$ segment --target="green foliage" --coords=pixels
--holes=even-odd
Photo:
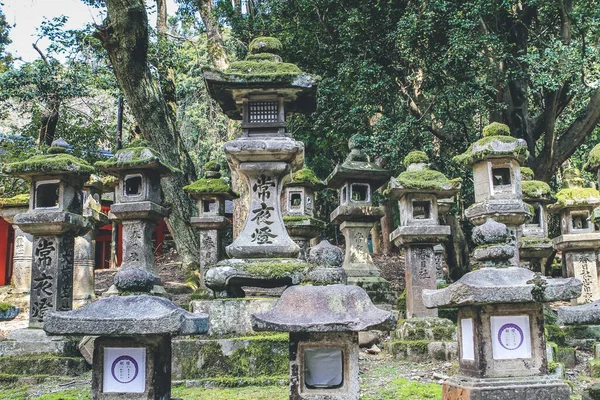
[[[249,50],[251,54],[268,53],[279,54],[282,49],[282,43],[277,39],[273,37],[256,37],[249,45]]]
[[[504,156],[516,158],[521,161],[527,158],[528,154],[528,150],[526,144],[522,142],[519,142],[517,138],[509,136],[488,136],[478,140],[474,143],[463,153],[453,158],[454,162],[461,165],[469,166],[478,161],[480,161],[491,155],[496,156],[494,157]],[[514,144],[513,149],[498,148],[495,146],[495,142],[507,143]]]
[[[412,151],[405,157],[403,163],[407,169],[410,164],[419,163],[427,163],[429,162],[429,158],[425,152],[421,151]]]
[[[492,122],[492,123],[488,125],[483,128],[483,137],[500,136],[511,136],[510,127],[509,129],[508,125],[496,122]]]
[[[13,42],[9,37],[9,33],[11,28],[10,24],[7,22],[5,14],[0,9],[0,73],[4,72],[9,69],[12,63],[13,59],[11,54],[6,52],[6,46]]]
[[[55,392],[42,395],[36,398],[40,400],[92,400],[91,390],[88,388],[83,388],[79,389],[70,389],[62,391]]]

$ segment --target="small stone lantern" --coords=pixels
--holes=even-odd
[[[551,212],[560,214],[561,226],[561,236],[554,238],[554,248],[563,253],[563,267],[569,276],[579,278],[583,283],[583,293],[576,301],[577,305],[600,300],[600,285],[598,276],[596,251],[600,248],[600,232],[596,231],[594,223],[591,221],[593,209],[600,204],[600,192],[594,188],[584,186],[584,181],[578,169],[572,168],[564,172],[563,187],[556,195],[558,201],[549,207]]]
[[[389,180],[390,172],[370,161],[353,136],[349,141],[350,153],[342,164],[337,166],[327,179],[327,187],[340,190],[339,197],[340,205],[331,213],[330,218],[332,223],[339,225],[345,239],[346,252],[343,267],[348,277],[348,284],[358,285],[365,289],[375,303],[385,303],[390,301],[390,295],[389,282],[380,276],[380,271],[373,263],[368,247],[368,239],[375,222],[385,214],[382,206],[377,207],[372,205],[372,193]]]
[[[519,248],[519,253],[521,265],[536,272],[541,272],[546,259],[552,255],[553,251],[552,241],[548,237],[548,204],[554,202],[554,197],[548,184],[541,181],[534,180],[533,170],[523,167],[521,169],[523,181],[522,179],[523,201],[533,208],[533,218],[522,225],[520,229]]]
[[[269,331],[290,332],[290,400],[310,399],[315,400],[359,400],[359,361],[358,332],[371,329],[394,330],[396,323],[395,318],[388,312],[375,307],[364,290],[355,286],[340,285],[318,286],[307,285],[288,288],[277,301],[272,310],[252,315],[253,329],[257,331]]]
[[[474,252],[471,266],[480,268],[468,273],[456,282],[443,289],[423,291],[423,302],[427,308],[458,308],[458,339],[459,373],[443,383],[443,399],[467,398],[471,400],[497,399],[546,399],[569,400],[570,388],[560,379],[551,378],[548,374],[544,330],[543,303],[576,298],[581,292],[581,282],[576,279],[549,279],[519,266],[517,250],[517,227],[532,216],[522,201],[520,170],[520,164],[527,156],[527,146],[524,140],[511,137],[507,125],[495,123],[484,128],[484,137],[476,142],[462,155],[455,157],[455,161],[473,167],[476,203],[467,209],[465,214],[476,226],[473,230],[473,241],[479,245]]]
[[[429,169],[429,159],[423,151],[413,151],[407,155],[404,161],[407,170],[399,175],[397,179],[391,178],[389,193],[391,198],[398,200],[400,213],[400,227],[390,234],[390,238],[396,246],[406,248],[406,310],[408,318],[417,317],[437,317],[437,309],[428,309],[422,304],[422,289],[437,289],[436,257],[433,247],[450,235],[450,226],[439,225],[438,204],[438,199],[452,197],[461,189],[461,178],[450,180],[440,172]]]
[[[288,233],[300,248],[299,258],[305,260],[307,259],[311,239],[316,238],[325,227],[325,222],[314,218],[315,196],[315,191],[321,190],[326,186],[316,176],[312,170],[305,167],[292,175],[292,180],[284,185],[284,194],[282,198],[283,220]]]
[[[101,299],[90,304],[69,312],[53,312],[48,315],[44,328],[49,335],[95,336],[92,369],[92,397],[97,400],[113,400],[117,399],[140,400],[166,400],[171,398],[171,374],[172,356],[171,341],[173,336],[202,334],[208,332],[208,315],[199,313],[189,313],[165,298],[147,295],[113,296]]]
[[[152,294],[164,294],[165,290],[161,283],[156,270],[152,239],[152,233],[157,222],[169,214],[168,210],[162,206],[162,198],[160,180],[162,175],[177,171],[163,162],[157,152],[144,140],[136,139],[130,143],[127,147],[120,150],[110,160],[100,161],[95,164],[98,169],[108,174],[115,175],[120,179],[115,191],[115,202],[111,206],[109,218],[122,224],[123,230],[122,246],[123,260],[117,277],[121,277],[135,281],[134,275],[139,274],[149,273],[154,276],[155,282]],[[114,286],[107,291],[108,295],[117,293]]]
[[[11,224],[14,230],[14,236],[13,259],[11,284],[13,285],[15,293],[22,294],[29,293],[31,282],[32,254],[32,243],[33,239],[32,235],[23,231],[18,225],[14,224],[14,217],[19,214],[28,212],[30,194],[21,194],[8,198],[0,198],[0,216],[9,223]]]
[[[30,312],[29,327],[38,328],[43,326],[45,313],[54,310],[64,311],[72,309],[73,299],[73,264],[74,242],[76,236],[90,229],[89,223],[82,215],[83,202],[82,187],[94,170],[92,166],[83,160],[66,153],[68,145],[64,140],[58,139],[52,143],[47,155],[34,156],[25,161],[6,164],[3,168],[3,173],[20,177],[30,182],[30,194],[29,211],[14,216],[14,224],[33,236],[33,257],[30,293]]]
[[[224,216],[225,212],[225,200],[231,200],[239,197],[221,177],[220,166],[216,163],[212,161],[205,164],[204,169],[205,169],[204,178],[198,180],[190,185],[183,187],[189,196],[197,201],[198,213],[198,217],[191,217],[191,224],[197,228],[200,232],[200,270],[203,277],[207,269],[217,264],[222,255],[221,242],[219,232],[226,229],[230,226],[230,221]]]

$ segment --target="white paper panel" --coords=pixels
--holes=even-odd
[[[474,360],[474,343],[473,320],[470,318],[466,319],[461,319],[461,351],[463,360]]]
[[[104,348],[104,363],[103,392],[128,393],[141,393],[145,392],[146,368],[146,348]]]
[[[491,333],[493,356],[494,359],[506,359],[531,358],[531,339],[529,317],[524,314],[519,316],[491,316]]]

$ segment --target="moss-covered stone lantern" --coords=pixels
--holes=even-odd
[[[284,185],[284,194],[282,198],[283,220],[288,233],[300,248],[299,258],[306,261],[309,252],[311,239],[316,238],[325,227],[325,223],[318,219],[314,218],[315,196],[315,192],[324,188],[325,186],[321,180],[317,178],[312,170],[306,167],[292,174],[292,180]]]
[[[517,243],[517,227],[531,217],[531,213],[522,200],[520,164],[528,155],[526,141],[509,136],[509,127],[495,123],[484,129],[484,137],[476,142],[463,154],[454,158],[460,164],[473,166],[476,203],[466,210],[466,217],[477,226],[473,230],[473,240],[478,246],[474,252],[470,267],[475,269],[444,289],[423,291],[423,302],[427,308],[457,308],[459,373],[443,383],[443,399],[467,398],[472,400],[517,398],[528,400],[547,398],[569,400],[570,389],[562,380],[553,378],[548,375],[544,329],[543,303],[571,299],[581,295],[581,282],[576,279],[549,279],[519,266]]]
[[[600,299],[600,289],[598,276],[596,251],[600,248],[600,235],[592,221],[592,213],[595,207],[600,206],[600,192],[592,187],[584,187],[584,181],[579,170],[572,168],[564,171],[563,188],[556,194],[557,202],[550,206],[550,212],[560,214],[561,236],[554,238],[554,248],[563,253],[563,267],[569,276],[579,278],[583,283],[583,291],[581,296],[577,299],[576,304],[582,304],[592,302]]]
[[[165,292],[157,273],[152,242],[152,233],[157,222],[169,214],[168,210],[162,206],[162,196],[160,184],[161,175],[178,172],[175,168],[163,162],[159,154],[144,140],[135,139],[127,147],[117,151],[113,158],[105,161],[100,161],[95,164],[98,169],[104,172],[118,177],[119,183],[115,190],[115,202],[111,206],[109,218],[122,224],[123,231],[122,246],[123,260],[117,277],[131,282],[132,286],[128,291],[137,292],[142,292],[141,288],[135,287],[135,283],[140,274],[153,274],[155,283],[151,293],[161,294]],[[107,294],[118,294],[115,285],[108,290]],[[124,283],[121,287],[128,288]]]
[[[552,240],[548,238],[548,213],[547,206],[555,200],[554,196],[548,184],[541,181],[534,180],[534,173],[530,168],[522,167],[522,184],[523,198],[524,202],[531,206],[533,210],[532,214],[533,218],[521,225],[519,237],[519,253],[521,265],[536,272],[541,272],[546,259],[552,255],[553,251]]]
[[[33,236],[33,257],[30,292],[30,309],[29,326],[33,328],[43,327],[45,313],[53,310],[64,311],[71,310],[73,302],[73,258],[75,237],[91,228],[88,222],[82,215],[83,203],[82,187],[94,170],[87,162],[67,153],[68,144],[61,138],[52,143],[47,155],[34,156],[24,161],[4,165],[3,173],[23,178],[30,182],[30,193],[29,208],[27,212],[16,215],[13,222],[26,232]]]
[[[12,275],[11,283],[16,294],[22,294],[29,293],[31,281],[32,255],[32,243],[33,239],[32,235],[23,231],[18,225],[14,224],[14,217],[19,214],[27,212],[29,205],[30,194],[21,194],[8,198],[0,197],[0,216],[13,226],[14,232]]]
[[[204,177],[189,185],[184,187],[189,196],[197,201],[198,217],[191,217],[191,224],[197,228],[200,232],[200,270],[203,277],[208,268],[217,264],[222,255],[220,232],[230,226],[230,221],[224,216],[225,212],[225,200],[231,200],[239,197],[225,180],[221,178],[220,167],[216,162],[210,161],[204,165]]]
[[[296,65],[282,62],[280,55],[281,44],[276,38],[258,37],[250,43],[250,53],[244,61],[232,62],[226,71],[205,70],[204,75],[209,93],[220,105],[222,109],[231,119],[242,120],[242,136],[224,144],[224,150],[234,179],[241,176],[247,183],[247,195],[237,203],[237,209],[248,207],[244,225],[226,251],[232,259],[220,262],[216,267],[210,268],[206,275],[206,285],[217,292],[226,291],[229,296],[240,297],[244,295],[241,286],[267,287],[278,286],[288,286],[299,282],[297,278],[308,265],[298,261],[299,248],[286,231],[281,212],[281,198],[283,178],[301,168],[304,162],[304,144],[291,138],[291,134],[286,131],[286,118],[292,112],[312,112],[316,105],[317,78],[302,72]]]
[[[397,178],[391,178],[389,190],[390,197],[398,200],[400,213],[400,226],[389,236],[395,245],[406,249],[406,307],[407,317],[437,317],[437,309],[428,309],[422,304],[422,289],[436,289],[437,285],[436,259],[433,247],[447,238],[450,234],[450,226],[439,225],[438,199],[453,197],[461,189],[461,178],[450,180],[440,172],[429,169],[429,159],[423,151],[413,151],[407,155],[404,161],[406,171],[401,173]]]

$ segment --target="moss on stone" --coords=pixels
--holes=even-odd
[[[587,161],[584,166],[584,169],[590,172],[597,172],[597,171],[600,166],[600,144],[597,144],[589,153]]]
[[[207,171],[220,171],[220,165],[216,162],[211,160],[204,164],[204,170]]]
[[[260,53],[258,54],[250,54],[246,57],[245,61],[255,61],[260,62],[264,61],[277,62],[281,62],[282,60],[280,56],[276,54],[272,53]]]
[[[0,207],[11,206],[27,206],[29,205],[30,195],[28,194],[20,194],[13,197],[7,198],[0,198]]]
[[[533,180],[535,175],[532,169],[528,167],[522,167],[520,168],[522,177],[522,181],[529,181]]]
[[[593,360],[589,360],[588,365],[590,376],[590,377],[595,378],[600,378],[600,361],[595,359],[591,359]]]
[[[66,148],[59,146],[52,146],[48,149],[47,154],[61,154],[66,153]]]
[[[165,162],[156,150],[148,146],[148,142],[141,139],[136,139],[130,143],[130,146],[119,150],[111,159],[104,161],[99,161],[94,164],[96,168],[101,170],[112,171],[123,169],[131,169],[135,168],[146,169],[161,169],[168,170],[174,173],[181,172],[176,167],[172,166]]]
[[[305,183],[315,185],[322,185],[323,183],[316,175],[312,169],[308,168],[304,168],[295,172],[292,177],[292,183]]]
[[[152,147],[149,141],[146,140],[141,138],[136,138],[127,144],[124,148],[132,148],[147,147],[151,148]]]
[[[480,139],[474,143],[463,153],[453,158],[453,161],[458,164],[465,166],[469,166],[474,163],[485,159],[491,156],[495,158],[504,157],[516,158],[519,162],[523,162],[529,154],[526,142],[510,136],[498,135],[500,136],[488,136]],[[494,150],[492,145],[494,141],[506,144],[513,144],[512,148],[505,147],[501,150],[498,149]]]
[[[116,177],[112,175],[104,175],[106,176],[102,176],[101,179],[102,184],[109,187],[113,187],[113,188],[117,186],[119,182],[119,179]]]
[[[285,278],[295,273],[304,272],[308,267],[307,263],[299,262],[270,262],[252,262],[245,265],[243,269],[247,272],[253,275],[269,279]]]
[[[15,306],[9,303],[5,302],[0,302],[0,312],[5,312],[12,308],[16,307]]]
[[[301,71],[295,64],[279,62],[261,61],[263,62],[253,61],[238,61],[236,62],[232,62],[229,67],[224,73],[229,75],[246,76],[250,77],[253,76],[261,76],[272,77],[274,78],[284,76],[297,75],[301,73]]]
[[[26,375],[37,375],[43,373],[50,373],[54,375],[63,375],[68,376],[78,375],[86,372],[89,368],[85,360],[80,357],[63,357],[59,356],[34,354],[25,356],[10,356],[0,357],[0,369],[3,373],[17,375],[21,376]]]
[[[277,39],[273,37],[266,37],[258,37],[252,40],[249,45],[249,50],[251,54],[269,53],[278,54],[282,51],[282,43]]]
[[[423,189],[440,191],[443,190],[458,189],[462,180],[461,178],[457,178],[450,180],[445,175],[438,171],[426,169],[420,171],[402,172],[397,178],[398,182],[404,187],[414,189]]]
[[[552,361],[549,361],[547,365],[548,367],[548,373],[552,374],[556,373],[558,367],[560,363]]]
[[[94,172],[94,168],[87,162],[70,154],[48,154],[46,155],[37,155],[23,161],[6,164],[2,167],[2,172],[9,175],[24,175],[26,176],[38,174],[48,173],[80,175],[88,175]]]
[[[412,164],[421,163],[427,163],[429,162],[429,158],[425,152],[421,151],[412,151],[404,158],[403,163],[404,166],[407,167]]]
[[[556,343],[557,345],[564,346],[566,345],[566,339],[565,334],[559,326],[550,324],[545,324],[545,333],[548,341]]]
[[[493,122],[483,128],[483,137],[502,136],[511,136],[510,128],[505,124],[497,122]]]
[[[406,311],[406,291],[405,289],[399,297],[398,295],[397,302],[397,307],[398,311],[405,313]]]
[[[566,188],[561,190],[556,194],[557,202],[560,206],[565,206],[571,204],[583,204],[587,203],[591,201],[596,201],[600,200],[600,193],[597,189],[591,188]]]
[[[223,179],[219,178],[203,178],[196,181],[189,185],[183,187],[183,190],[189,193],[205,193],[209,194],[226,193],[233,193],[230,186]]]
[[[552,240],[548,238],[533,237],[529,237],[523,236],[519,238],[519,243],[521,243],[523,247],[533,247],[543,245],[552,245]]]
[[[526,198],[537,199],[544,198],[552,195],[552,191],[550,187],[546,182],[534,180],[528,180],[522,182],[522,190],[523,194]]]
[[[291,222],[298,222],[305,221],[311,219],[309,216],[303,215],[299,215],[301,216],[284,216],[283,219],[284,223]]]

